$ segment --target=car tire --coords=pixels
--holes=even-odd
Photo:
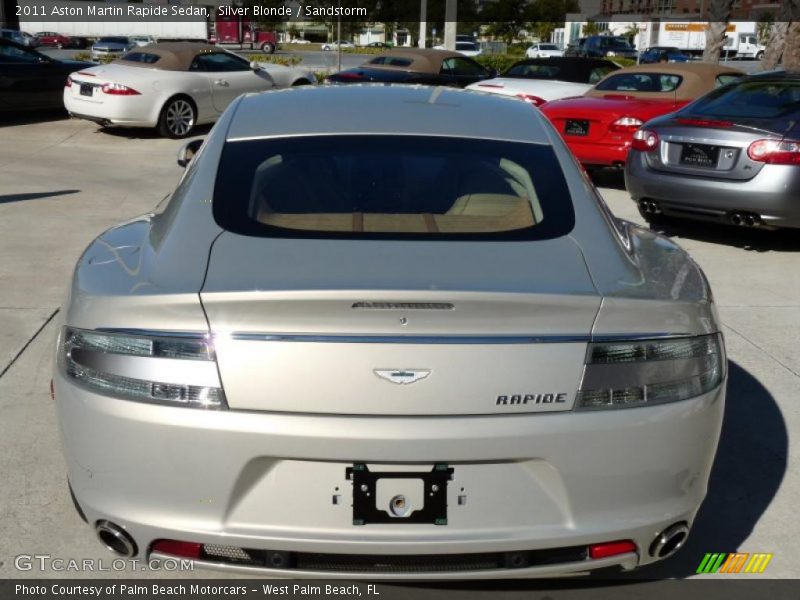
[[[762,60],[764,55],[764,51],[758,51],[755,57],[756,60]]]
[[[187,96],[176,96],[169,99],[165,104],[161,111],[158,122],[157,130],[161,136],[173,139],[178,139],[186,137],[191,134],[196,124],[197,116],[197,112],[194,102]]]
[[[261,45],[261,51],[267,54],[273,54],[275,51],[275,47],[272,43],[266,42]]]
[[[60,42],[56,44],[56,48],[60,50],[63,49],[64,46],[62,42],[61,44]]]

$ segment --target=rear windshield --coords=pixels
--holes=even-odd
[[[521,62],[514,65],[501,75],[501,77],[531,79],[556,80],[577,83],[584,83],[595,84],[609,73],[620,68],[610,63],[604,65],[585,61],[575,63],[568,63],[564,62],[552,63]]]
[[[530,240],[557,237],[567,234],[574,225],[574,213],[563,173],[551,146],[443,137],[392,136],[327,136],[264,140],[231,141],[225,144],[218,170],[213,201],[214,219],[225,229],[246,235],[317,238]]]
[[[369,64],[374,65],[384,65],[404,67],[405,66],[410,66],[412,63],[412,59],[404,57],[390,56],[379,56],[369,61]]]
[[[682,77],[674,74],[642,73],[624,73],[611,76],[596,85],[595,89],[603,91],[623,91],[646,92],[671,92],[676,90],[680,85],[682,81]]]
[[[777,118],[787,116],[793,113],[800,113],[800,81],[759,81],[743,82],[731,87],[719,88],[690,106],[692,114],[700,114],[715,117]]]

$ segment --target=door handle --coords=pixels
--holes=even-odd
[[[229,87],[229,83],[226,80],[222,79],[218,79],[214,81],[214,84],[223,87]]]

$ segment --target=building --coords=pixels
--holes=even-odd
[[[694,18],[705,19],[709,18],[709,8],[712,0],[601,0],[598,18],[606,18],[616,15],[629,15],[633,14],[642,15],[646,18],[651,17]],[[780,2],[763,0],[734,0],[731,20],[757,19],[761,15],[767,13],[776,14],[780,6]]]

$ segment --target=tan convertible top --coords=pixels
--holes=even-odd
[[[163,42],[132,49],[129,53],[139,53],[156,55],[160,58],[154,63],[118,59],[115,63],[138,67],[172,71],[187,71],[195,57],[199,54],[224,53],[224,51],[212,45],[194,42]]]
[[[714,89],[716,85],[716,77],[720,75],[746,75],[741,70],[712,63],[659,63],[627,67],[610,73],[597,84],[598,86],[607,79],[630,73],[648,73],[676,75],[681,76],[683,80],[676,90],[669,92],[639,92],[635,91],[615,92],[608,90],[599,90],[594,88],[586,92],[585,96],[596,97],[603,97],[610,94],[621,93],[634,97],[651,98],[657,98],[661,97],[679,100],[689,100],[697,98]]]
[[[372,57],[360,66],[363,68],[376,68],[417,72],[422,73],[441,73],[442,60],[452,57],[465,57],[461,53],[435,49],[409,48],[397,48]],[[372,62],[382,57],[399,58],[410,60],[411,64],[405,65],[377,64]]]

